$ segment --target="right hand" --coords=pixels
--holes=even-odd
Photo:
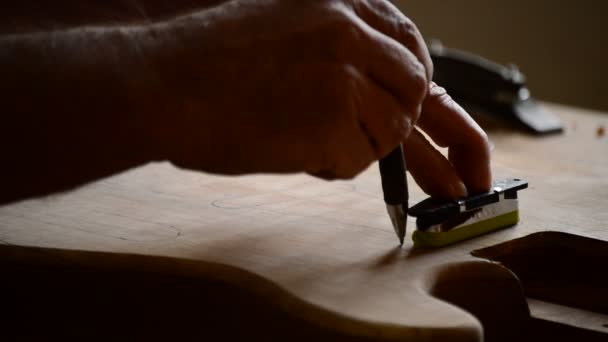
[[[328,179],[353,177],[403,142],[409,170],[423,190],[433,196],[452,198],[489,190],[491,182],[490,156],[488,138],[471,117],[440,88],[431,83],[433,66],[422,37],[415,25],[387,0],[243,0],[225,2],[215,7],[150,26],[148,32],[149,51],[162,85],[162,96],[147,100],[158,103],[151,119],[165,157],[180,167],[212,172],[234,174],[261,172],[305,172]],[[439,146],[450,147],[449,160],[432,147],[423,135],[413,128],[417,123]]]
[[[432,73],[431,60],[420,33],[412,22],[386,0],[334,0],[328,1],[244,0],[225,2],[219,6],[150,26],[148,40],[155,67],[163,87],[163,97],[146,100],[159,102],[153,119],[167,158],[180,167],[213,172],[235,174],[258,172],[305,172],[325,178],[351,178],[388,153],[409,135],[418,119]]]

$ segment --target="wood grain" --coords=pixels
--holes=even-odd
[[[538,138],[511,131],[490,131],[490,137],[494,145],[493,166],[495,178],[517,177],[529,180],[530,188],[520,193],[521,223],[517,226],[438,250],[414,250],[411,243],[411,227],[403,249],[399,248],[383,204],[376,164],[352,181],[327,182],[304,175],[258,175],[239,177],[223,177],[179,170],[166,163],[152,164],[89,185],[71,193],[17,203],[0,208],[0,240],[6,245],[3,254],[6,260],[44,260],[43,264],[64,261],[74,265],[99,264],[115,253],[161,258],[157,272],[181,272],[203,276],[217,272],[216,265],[224,265],[238,275],[231,279],[256,293],[272,287],[282,295],[268,295],[265,300],[298,320],[319,327],[330,327],[335,334],[365,339],[429,341],[448,336],[453,341],[479,341],[483,334],[482,324],[495,340],[523,329],[529,313],[522,290],[513,274],[502,267],[470,256],[473,250],[545,230],[567,232],[608,241],[608,137],[596,136],[597,126],[608,124],[608,117],[601,114],[554,105],[546,105],[564,120],[567,129],[564,135]],[[47,248],[44,258],[25,255],[22,249],[9,246],[30,246]],[[412,204],[426,196],[415,186],[410,186]],[[54,249],[103,252],[96,256]],[[506,316],[522,325],[499,324]],[[124,262],[131,271],[145,262]],[[296,298],[285,307],[285,298]]]

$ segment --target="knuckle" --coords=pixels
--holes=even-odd
[[[391,117],[387,123],[386,129],[382,131],[382,136],[377,139],[379,143],[376,150],[377,154],[376,157],[382,157],[386,155],[395,148],[396,145],[406,140],[411,133],[413,128],[412,120],[407,113],[401,111]]]
[[[411,118],[414,124],[417,122],[421,114],[422,109],[422,105],[426,98],[429,90],[429,85],[426,76],[425,70],[419,62],[416,62],[416,66],[411,76],[411,80],[408,88],[410,93],[412,104],[411,102],[410,112]]]
[[[446,89],[438,85],[434,82],[430,82],[429,87],[429,95],[432,97],[440,97],[448,95]]]
[[[329,48],[339,57],[345,58],[352,57],[350,54],[354,47],[365,38],[365,30],[358,20],[350,14],[345,11],[338,11],[327,23],[323,33],[324,39],[327,43]]]
[[[416,61],[412,75],[411,87],[419,102],[422,102],[426,96],[429,89],[429,85],[428,80],[426,75],[426,71],[424,67],[421,63]]]
[[[413,128],[412,120],[406,115],[400,115],[394,119],[395,124],[395,142],[401,141],[406,139],[410,134]]]
[[[444,88],[440,87],[434,87],[430,92],[431,96],[428,97],[430,101],[434,101],[442,107],[447,108],[456,108],[458,105],[453,99],[445,90]]]
[[[349,15],[344,15],[336,20],[334,27],[336,31],[336,37],[342,41],[351,42],[356,42],[362,39],[363,33],[362,27]]]
[[[486,132],[480,128],[474,130],[473,137],[473,143],[478,144],[482,149],[488,153],[489,153],[490,149],[490,144],[489,139]]]
[[[396,25],[397,25],[396,30],[400,37],[401,43],[405,46],[419,58],[425,69],[425,73],[429,81],[431,80],[434,69],[433,63],[423,39],[422,35],[414,22],[407,18],[401,18]]]
[[[403,34],[413,37],[416,37],[421,34],[416,25],[413,21],[406,17],[404,17],[399,19],[399,25]]]
[[[413,21],[406,17],[402,17],[397,20],[395,26],[396,24],[396,30],[401,38],[402,42],[406,46],[411,49],[415,48],[418,44],[420,33],[417,27]]]
[[[333,66],[328,70],[323,83],[323,90],[328,98],[328,102],[332,104],[332,108],[327,109],[335,110],[339,111],[333,114],[337,115],[344,114],[344,111],[352,111],[353,101],[357,98],[359,90],[359,86],[361,75],[357,68],[351,64],[345,63],[340,63]]]
[[[360,73],[357,68],[353,65],[349,63],[339,63],[334,67],[333,71],[333,75],[336,80],[342,83],[346,83],[350,84],[354,82],[358,78]]]

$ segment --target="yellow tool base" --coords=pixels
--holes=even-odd
[[[439,247],[448,245],[484,234],[514,225],[519,221],[519,211],[517,210],[512,212],[507,213],[485,220],[468,225],[456,228],[446,232],[430,232],[417,230],[413,232],[412,237],[415,247]]]

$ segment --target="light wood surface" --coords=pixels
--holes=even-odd
[[[405,245],[400,250],[382,201],[377,164],[351,181],[326,182],[304,175],[258,175],[238,177],[223,177],[179,170],[166,163],[152,164],[89,185],[70,193],[0,207],[0,241],[7,246],[23,246],[168,257],[157,263],[144,262],[134,257],[123,262],[124,267],[140,267],[176,272],[188,270],[202,274],[218,274],[217,264],[230,266],[226,277],[255,292],[266,293],[266,299],[298,319],[353,336],[382,340],[403,340],[428,341],[443,337],[453,341],[477,341],[483,336],[482,323],[497,332],[505,318],[504,334],[517,329],[528,313],[524,295],[514,275],[501,266],[469,255],[471,251],[540,231],[561,231],[608,241],[608,137],[596,134],[599,126],[608,126],[608,115],[548,104],[547,109],[558,113],[566,125],[566,134],[539,138],[512,131],[489,131],[493,145],[493,167],[495,178],[516,177],[529,180],[530,188],[520,192],[521,223],[517,226],[444,248],[433,250],[413,250],[410,234],[416,223],[411,218]],[[44,262],[67,261],[85,264],[101,255],[45,250]],[[410,179],[411,205],[426,197]],[[33,258],[11,249],[3,258]],[[531,311],[540,315],[552,311],[546,306]],[[268,295],[264,288],[276,288],[282,294]],[[608,328],[600,326],[591,328],[608,333]]]

